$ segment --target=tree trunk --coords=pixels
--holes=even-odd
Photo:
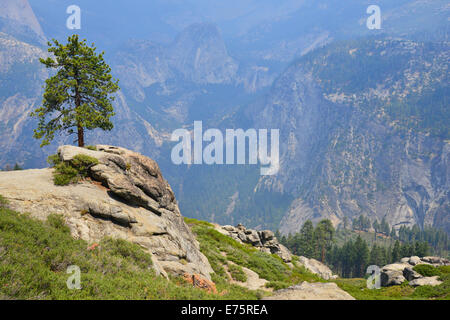
[[[78,74],[78,70],[75,70],[75,76],[77,83],[75,87],[75,100],[76,112],[78,112],[78,108],[80,107],[81,103],[81,97],[79,91],[80,79],[79,81]],[[80,123],[78,122],[77,126],[78,144],[79,147],[84,147],[84,129]]]
[[[80,125],[78,125],[78,146],[80,147],[84,147],[84,130],[82,126]]]

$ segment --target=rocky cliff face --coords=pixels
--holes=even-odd
[[[169,49],[170,55],[170,63],[187,78],[196,83],[230,83],[233,79],[238,68],[237,63],[228,54],[227,50],[217,27],[213,24],[193,24],[180,33]]]
[[[162,88],[160,95],[170,95],[174,90],[179,91],[181,88],[170,85],[181,80],[188,83],[204,85],[211,84],[229,84],[235,82],[238,64],[228,53],[224,42],[216,25],[208,23],[190,25],[185,29],[169,44],[160,44],[148,41],[130,41],[117,53],[114,59],[115,70],[123,81],[124,87],[132,98],[139,102],[143,102],[146,98],[145,89],[157,84]]]
[[[39,44],[44,44],[46,39],[42,29],[27,0],[3,0],[0,4],[0,31],[13,35],[23,40]]]
[[[63,146],[58,149],[58,154],[61,160],[69,162],[77,155],[83,154],[98,158],[99,164],[90,168],[90,178],[77,184],[65,186],[54,186],[52,178],[52,169],[29,170],[0,173],[0,193],[10,201],[11,208],[20,212],[30,212],[34,217],[45,219],[51,212],[63,215],[74,236],[94,243],[105,236],[125,239],[140,245],[152,254],[156,271],[163,274],[169,273],[181,275],[188,274],[198,274],[209,280],[212,270],[208,261],[200,251],[198,244],[190,230],[184,222],[173,193],[167,181],[163,178],[156,162],[137,153],[117,147],[99,145],[95,151],[69,146]]]
[[[44,154],[40,149],[38,144],[31,142],[32,131],[35,124],[28,116],[29,112],[41,101],[40,95],[42,91],[42,84],[48,76],[47,71],[39,65],[39,57],[44,57],[48,54],[40,48],[18,40],[9,35],[0,32],[0,148],[2,151],[0,154],[0,163],[7,164],[13,164],[17,158],[25,159],[30,158],[32,154],[36,157],[43,158]],[[22,148],[21,145],[27,145],[27,148]]]
[[[271,93],[263,104],[255,104],[248,112],[258,127],[281,128],[280,144],[281,170],[277,176],[260,178],[258,188],[291,194],[295,198],[280,224],[281,232],[296,232],[306,219],[317,221],[325,217],[331,219],[335,225],[339,224],[344,216],[353,217],[362,214],[380,221],[384,216],[391,226],[413,225],[442,227],[449,231],[449,202],[448,157],[449,143],[446,139],[448,126],[439,122],[433,113],[448,118],[448,108],[445,104],[448,63],[446,45],[428,46],[410,41],[375,41],[368,43],[352,43],[344,45],[335,45],[301,59],[290,67],[275,83]],[[347,64],[350,72],[342,73],[337,66]],[[433,93],[435,102],[425,100],[428,91]],[[415,99],[422,99],[417,112],[414,108]],[[369,78],[365,77],[375,65],[378,69]],[[440,110],[440,101],[444,101]]]
[[[112,67],[117,76],[121,81],[121,87],[128,103],[134,105],[134,109],[142,117],[148,121],[157,122],[161,131],[171,129],[177,125],[184,126],[195,120],[207,121],[215,117],[219,117],[227,112],[223,105],[217,107],[210,97],[224,94],[240,96],[253,93],[262,87],[270,85],[271,81],[264,78],[265,68],[259,69],[251,66],[239,72],[239,63],[230,56],[219,30],[216,25],[209,23],[197,23],[185,28],[171,43],[165,44],[148,41],[130,41],[116,53],[112,62]],[[233,103],[240,99],[232,98]],[[230,107],[235,108],[231,101]]]

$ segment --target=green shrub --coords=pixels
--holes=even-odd
[[[199,220],[192,218],[184,217],[184,220],[186,224],[191,225],[200,225],[204,226],[213,227],[213,225],[207,221]]]
[[[440,279],[443,283],[437,286],[421,286],[414,288],[405,282],[400,285],[385,287],[378,289],[369,289],[367,288],[365,279],[342,279],[333,280],[339,287],[347,292],[357,299],[368,300],[386,300],[390,299],[401,300],[415,299],[413,300],[434,299],[443,299],[447,300],[450,299],[450,268],[447,266],[441,266],[436,268],[441,274]],[[424,269],[431,270],[429,264],[428,267],[422,267],[416,268],[419,270]],[[426,274],[432,274],[436,271],[429,272]],[[421,267],[426,265],[417,265]]]
[[[450,274],[450,265],[445,265],[447,266],[439,266],[438,268],[442,275]]]
[[[228,264],[228,268],[232,278],[237,281],[243,282],[247,281],[247,276],[245,272],[243,270],[241,266],[229,263]]]
[[[360,300],[398,300],[421,299],[418,297],[412,297],[413,291],[414,293],[414,288],[405,283],[401,285],[392,286],[386,287],[382,287],[379,289],[371,289],[367,288],[366,279],[356,278],[340,278],[342,279],[333,280],[340,288],[352,295],[355,299]]]
[[[82,154],[80,154],[75,156],[71,161],[62,162],[55,157],[55,155],[49,157],[48,159],[49,163],[53,163],[55,170],[53,174],[54,180],[55,185],[67,185],[71,183],[76,183],[82,178],[87,177],[89,173],[89,169],[93,166],[99,163],[98,159]]]
[[[55,166],[55,170],[53,173],[54,184],[56,185],[60,185],[60,186],[78,182],[79,178],[78,171],[69,164],[64,162],[61,162]]]
[[[18,170],[23,170],[23,169],[18,163],[14,163],[16,164],[14,165],[13,170],[17,171]]]
[[[58,214],[50,214],[47,218],[47,222],[50,226],[63,232],[64,233],[70,233],[70,229],[69,228],[65,223],[63,216]]]
[[[124,240],[105,238],[95,247],[80,239],[73,239],[63,224],[62,216],[50,215],[45,223],[13,211],[0,208],[0,298],[5,299],[126,299],[177,300],[234,299],[259,299],[267,293],[259,291],[251,291],[245,288],[227,283],[223,278],[213,273],[212,278],[216,285],[219,294],[210,294],[203,290],[192,286],[181,279],[172,278],[170,282],[162,277],[157,277],[151,269],[151,255],[137,245]],[[66,272],[69,265],[79,266],[81,271],[81,290],[69,290],[66,285],[69,276]]]
[[[428,277],[435,276],[439,276],[441,275],[441,271],[437,268],[431,265],[424,264],[420,264],[413,267],[413,270],[417,272],[423,276]]]
[[[152,260],[150,254],[143,251],[139,245],[131,243],[122,239],[106,238],[102,240],[101,245],[102,249],[108,251],[111,255],[126,259],[131,263],[134,263],[142,269],[148,268],[152,266]]]
[[[90,145],[86,146],[85,147],[85,148],[90,150],[97,151],[97,150],[96,146]]]
[[[0,208],[7,207],[5,206],[9,203],[8,200],[1,195],[0,196]]]
[[[48,155],[47,161],[51,167],[54,167],[62,162],[58,154],[54,154],[49,156]]]
[[[437,286],[421,286],[416,288],[414,292],[413,296],[418,298],[439,299],[450,300],[450,277],[449,266],[441,266],[437,268],[440,273],[440,279],[443,283]]]
[[[95,158],[87,155],[82,154],[78,154],[80,155],[77,155],[70,161],[69,162],[78,172],[82,177],[87,177],[88,175],[89,168],[98,164],[99,163],[98,159]]]
[[[294,268],[289,278],[289,282],[295,284],[300,283],[304,281],[313,282],[326,282],[325,280],[316,274],[314,274],[307,269],[302,265],[297,265],[293,258],[293,260]]]
[[[246,267],[256,272],[262,278],[269,280],[287,280],[291,273],[290,268],[277,256],[261,252],[250,245],[240,243],[228,236],[222,234],[205,224],[197,223],[192,226],[192,230],[196,233],[197,239],[200,243],[200,249],[206,256],[210,262],[215,272],[223,274],[222,265],[226,263],[228,259],[238,265]],[[226,257],[222,256],[225,252]]]
[[[282,281],[270,281],[265,284],[265,287],[269,288],[273,288],[274,290],[278,290],[287,288],[293,285],[288,282]]]

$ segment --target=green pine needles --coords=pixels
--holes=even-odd
[[[54,138],[56,132],[65,131],[70,134],[77,133],[78,146],[84,147],[84,140],[85,130],[100,128],[104,130],[111,130],[113,125],[110,119],[114,114],[112,103],[114,99],[113,93],[119,90],[118,81],[111,76],[111,69],[105,62],[103,58],[104,52],[97,54],[94,45],[88,46],[85,40],[80,41],[77,35],[73,35],[68,38],[68,42],[64,45],[53,39],[53,43],[48,43],[51,56],[45,59],[40,58],[40,62],[48,68],[55,69],[57,73],[46,80],[46,85],[42,105],[29,115],[38,118],[38,127],[34,131],[34,138],[42,140],[41,147],[49,144]]]
[[[80,154],[75,156],[72,160],[68,161],[61,161],[58,155],[52,155],[48,157],[48,161],[50,165],[54,168],[53,176],[54,184],[62,186],[67,185],[73,183],[77,183],[81,179],[85,178],[89,176],[89,169],[99,163],[98,159],[82,154]]]

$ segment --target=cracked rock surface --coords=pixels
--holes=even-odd
[[[71,146],[61,146],[57,152],[62,161],[70,161],[78,154],[85,154],[98,159],[100,163],[90,168],[90,179],[83,180],[78,183],[65,186],[55,186],[52,177],[53,168],[0,172],[0,193],[9,200],[11,209],[21,212],[29,212],[34,218],[45,219],[51,213],[62,214],[74,237],[83,239],[89,242],[98,242],[104,237],[121,238],[138,244],[151,253],[156,272],[165,276],[169,273],[180,275],[189,274],[198,274],[208,279],[213,271],[206,257],[200,252],[198,243],[191,231],[185,223],[179,209],[173,192],[168,182],[164,179],[156,162],[142,155],[120,147],[97,145],[97,151]]]

